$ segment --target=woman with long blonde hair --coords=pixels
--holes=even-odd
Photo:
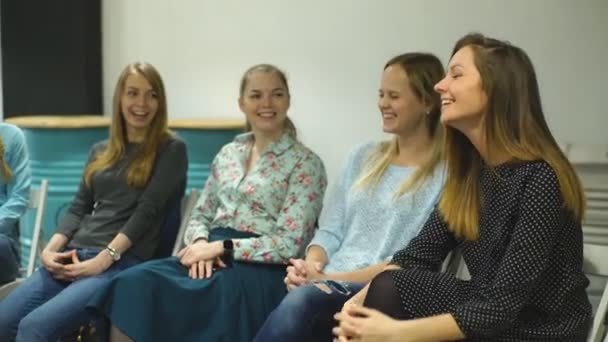
[[[185,190],[187,159],[185,143],[173,135],[167,128],[167,105],[164,88],[160,75],[152,65],[145,63],[132,63],[125,68],[119,78],[114,95],[112,121],[109,140],[98,143],[92,148],[79,189],[66,215],[42,253],[41,258],[42,267],[0,303],[0,341],[55,341],[89,321],[92,317],[85,309],[86,302],[115,275],[129,267],[151,258],[158,247],[161,224],[170,207],[180,200]]]
[[[465,339],[479,341],[585,341],[592,310],[585,291],[588,281],[582,270],[582,221],[585,204],[583,191],[573,168],[559,148],[544,119],[535,71],[527,54],[520,48],[509,43],[471,33],[459,40],[455,45],[446,77],[435,86],[442,99],[441,121],[446,127],[445,145],[447,174],[446,185],[438,206],[418,236],[405,248],[395,254],[390,266],[355,297],[365,297],[364,308],[347,304],[337,316],[340,323],[334,331],[341,341],[439,341]],[[454,248],[459,248],[471,274],[471,280],[461,280],[437,270],[446,256]]]
[[[317,232],[308,247],[305,259],[291,260],[284,281],[290,292],[268,318],[254,341],[306,341],[314,337],[322,340],[331,339],[332,316],[342,305],[385,267],[393,254],[416,235],[437,203],[444,182],[444,169],[441,163],[442,130],[439,124],[440,97],[432,88],[445,74],[440,59],[430,53],[410,52],[393,57],[384,65],[379,89],[378,108],[381,115],[383,132],[393,135],[389,140],[364,144],[355,148],[349,157],[332,195],[326,202]]]

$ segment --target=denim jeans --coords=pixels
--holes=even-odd
[[[341,310],[344,303],[363,288],[365,284],[324,280],[302,286],[293,290],[285,297],[281,303],[269,316],[255,338],[254,342],[291,341],[308,341],[312,339],[316,341],[332,341],[331,329],[335,324],[333,317],[335,313]],[[329,291],[324,291],[315,285],[326,285]]]
[[[40,268],[12,292],[0,304],[0,341],[15,341],[19,342],[42,341],[56,342],[58,339],[90,321],[94,317],[84,309],[90,297],[109,281],[117,272],[139,263],[137,259],[124,254],[120,261],[116,262],[104,272],[98,275],[77,280],[73,282],[60,281],[53,278],[51,274],[44,268]],[[82,261],[93,258],[99,253],[99,249],[77,249],[78,258]]]
[[[16,242],[12,239],[4,234],[0,233],[0,285],[10,282],[16,279],[18,275],[19,269],[19,260],[18,251],[16,247]]]

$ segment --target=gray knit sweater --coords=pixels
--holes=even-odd
[[[127,183],[128,167],[138,152],[140,144],[128,144],[124,157],[111,168],[94,174],[89,188],[82,180],[78,191],[64,219],[57,228],[57,232],[68,237],[68,245],[72,247],[91,248],[104,247],[110,243],[119,232],[125,234],[134,245],[126,252],[144,260],[151,258],[158,246],[162,222],[170,207],[178,202],[184,194],[188,163],[185,143],[175,136],[159,147],[151,177],[144,188],[131,188]],[[105,149],[107,140],[93,145],[88,162],[92,161],[98,153]]]

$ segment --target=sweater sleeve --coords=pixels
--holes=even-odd
[[[445,221],[444,221],[438,208],[436,208],[431,214],[429,218],[418,235],[411,240],[408,246],[394,254],[391,264],[395,264],[403,268],[414,268],[435,271],[439,271],[443,262],[450,251],[456,247],[457,241],[449,230]]]
[[[186,146],[183,141],[175,138],[168,142],[157,157],[152,173],[144,191],[139,198],[136,205],[136,209],[121,230],[133,243],[139,240],[149,227],[154,225],[162,216],[167,207],[167,203],[170,199],[173,192],[185,182],[187,175],[188,162]]]
[[[520,214],[516,222],[511,239],[493,280],[489,286],[482,287],[471,300],[456,307],[453,314],[459,326],[468,338],[489,337],[510,327],[524,306],[529,300],[531,293],[538,290],[537,286],[549,259],[551,253],[560,236],[560,232],[569,214],[565,208],[557,177],[549,165],[542,163],[540,168],[533,174],[524,191],[519,208]]]
[[[14,226],[27,209],[31,179],[31,172],[29,162],[29,158],[25,142],[25,138],[22,131],[15,127],[14,134],[9,139],[5,139],[5,143],[8,147],[5,153],[6,162],[11,170],[12,174],[12,178],[7,185],[7,200],[0,208],[0,227]]]
[[[340,247],[345,235],[345,220],[347,195],[353,185],[355,177],[359,175],[358,171],[361,167],[361,155],[363,151],[368,149],[364,146],[353,150],[349,155],[339,178],[323,208],[320,218],[319,227],[308,247],[316,245],[324,249],[329,259]]]
[[[276,233],[272,235],[264,235],[256,238],[234,239],[234,258],[237,260],[270,263],[280,263],[287,262],[289,258],[296,257],[302,249],[302,244],[309,239],[321,210],[325,188],[327,182],[325,168],[320,158],[312,153],[308,153],[300,161],[290,176],[285,200],[276,223]]]

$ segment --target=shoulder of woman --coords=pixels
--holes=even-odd
[[[25,140],[25,136],[23,132],[19,127],[15,125],[10,123],[0,122],[0,132],[1,132],[4,139],[18,139],[24,142]]]
[[[106,149],[109,143],[109,139],[105,139],[96,143],[92,146],[90,150],[90,154],[96,154]]]
[[[380,141],[371,141],[369,142],[361,143],[354,146],[350,151],[348,157],[349,160],[352,160],[357,163],[360,163],[361,161],[369,159],[373,154],[378,153],[382,153],[384,146],[386,142]]]
[[[216,155],[216,157],[230,155],[237,152],[238,151],[246,148],[246,145],[241,142],[231,141],[222,146]]]
[[[557,181],[558,178],[557,173],[551,165],[542,159],[537,161],[532,161],[522,162],[518,167],[517,173],[524,177],[529,181],[538,180]]]
[[[298,157],[301,161],[306,161],[310,163],[319,164],[322,166],[324,165],[322,160],[320,156],[310,148],[299,142],[296,142],[292,147],[292,148]]]
[[[187,147],[185,141],[178,136],[176,135],[172,135],[174,136],[171,136],[163,143],[162,148],[166,149],[179,150],[186,149]]]

